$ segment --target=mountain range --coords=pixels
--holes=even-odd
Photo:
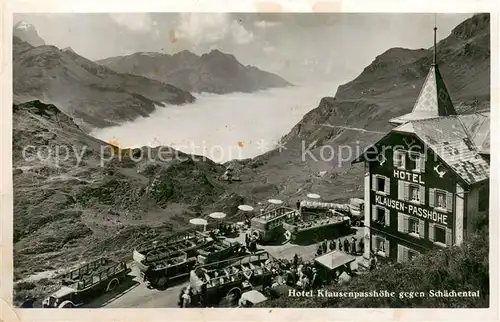
[[[126,121],[131,121],[140,116],[147,116],[154,111],[156,107],[166,104],[180,104],[193,102],[195,98],[189,93],[170,85],[139,76],[118,73],[106,67],[97,64],[77,54],[71,50],[61,50],[54,46],[41,46],[35,47],[14,36],[13,43],[13,80],[14,102],[19,103],[38,99],[48,103],[56,104],[63,111],[69,115],[79,124],[86,128],[116,125]]]
[[[200,56],[185,50],[172,55],[156,53],[137,53],[127,56],[113,57],[97,61],[100,64],[121,73],[128,73],[146,77],[170,84],[187,91],[194,92],[204,92],[220,94],[235,92],[252,92],[270,88],[291,86],[291,84],[277,75],[264,71],[252,66],[244,66],[232,55],[224,53],[218,50],[213,50]]]

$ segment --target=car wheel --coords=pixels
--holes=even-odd
[[[118,286],[119,282],[119,280],[115,278],[111,280],[108,284],[106,290],[108,292],[113,290]]]
[[[61,308],[74,308],[74,304],[71,302],[68,301],[63,303],[58,307]]]

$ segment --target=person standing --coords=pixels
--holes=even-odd
[[[317,272],[317,269],[315,268],[312,269],[312,274],[311,285],[313,289],[316,289],[320,287],[321,286],[321,282]]]
[[[332,251],[336,250],[336,245],[335,240],[331,240],[330,243],[330,251]]]
[[[357,240],[353,237],[352,236],[350,248],[351,249],[351,253],[352,255],[356,255],[357,251],[356,253],[356,243],[354,242]]]
[[[338,243],[339,251],[342,251],[343,249],[343,243],[341,239],[339,239]]]
[[[345,238],[344,241],[344,249],[345,253],[349,253],[349,242],[347,238]]]
[[[323,253],[327,253],[328,252],[328,248],[327,241],[325,238],[324,241],[323,240],[321,247],[322,245],[322,249]]]
[[[179,308],[182,308],[183,306],[183,301],[184,303],[183,296],[184,294],[187,288],[188,287],[184,287],[182,288],[181,289],[179,295],[178,304]]]
[[[376,267],[376,260],[375,255],[372,251],[370,261],[369,263],[370,271],[374,270]]]
[[[360,251],[362,254],[364,250],[364,240],[362,237],[359,241],[359,245]]]

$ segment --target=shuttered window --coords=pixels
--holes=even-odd
[[[423,173],[425,172],[425,156],[424,154],[416,153],[412,153],[411,155],[412,161],[414,161],[415,166],[413,170],[414,171],[416,172]]]
[[[412,184],[412,183],[401,180],[398,180],[398,199],[404,201],[412,201],[413,203],[417,203],[421,205],[425,205],[425,186],[423,185]]]
[[[400,262],[404,262],[409,261],[416,257],[420,255],[420,252],[414,250],[404,246],[398,244],[397,247],[398,254],[397,257],[397,261]]]
[[[444,190],[432,188],[429,188],[429,207],[436,208],[434,209],[448,212],[452,212],[453,210],[453,193]]]
[[[452,246],[453,245],[452,234],[452,230],[449,228],[436,224],[433,223],[429,224],[429,240],[433,241],[433,242],[448,246]]]
[[[421,219],[402,213],[398,213],[398,231],[403,233],[414,234],[413,236],[416,237],[424,238],[425,234],[425,221]]]
[[[371,217],[373,221],[377,223],[382,224],[385,226],[389,226],[390,224],[390,211],[388,208],[380,206],[375,205],[373,206],[372,207],[372,213]]]
[[[385,193],[383,194],[389,195],[390,193],[390,178],[382,175],[374,174],[372,176],[372,190],[378,192]]]
[[[406,154],[404,151],[400,150],[395,150],[393,156],[393,166],[396,168],[401,169],[405,169],[406,167]]]
[[[375,253],[382,256],[389,257],[390,251],[390,245],[389,240],[383,237],[376,235],[374,235],[372,239],[372,245],[371,250]]]

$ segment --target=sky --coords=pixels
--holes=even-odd
[[[170,54],[186,49],[200,55],[214,49],[233,54],[243,65],[252,65],[277,74],[294,83],[299,84],[316,80],[321,81],[346,82],[355,77],[380,54],[393,47],[401,47],[415,49],[432,47],[433,41],[433,29],[436,15],[409,13],[402,14],[360,13],[186,13],[95,13],[15,14],[14,23],[23,20],[34,25],[40,35],[46,43],[61,48],[70,47],[79,54],[92,60],[141,52],[158,52]],[[438,40],[447,37],[455,26],[473,14],[437,14]]]

